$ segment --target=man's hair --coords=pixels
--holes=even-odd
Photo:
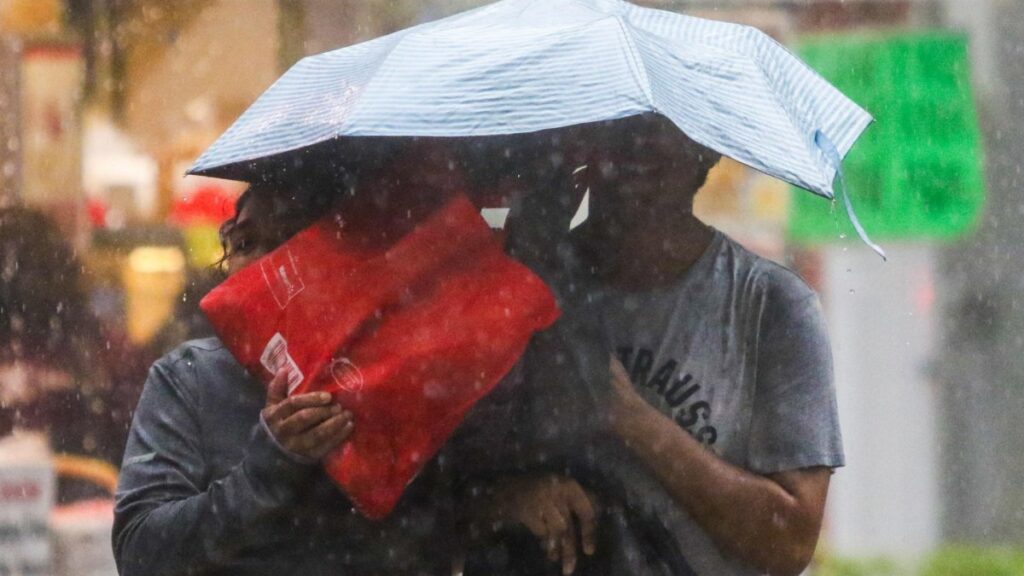
[[[649,144],[643,148],[643,153],[668,152],[670,156],[669,161],[675,164],[684,164],[697,169],[692,173],[697,176],[692,189],[693,194],[705,183],[708,175],[721,158],[720,153],[697,142],[677,126],[671,119],[656,113],[647,113],[616,120],[600,123],[597,133],[591,136],[607,146],[636,147],[635,138],[642,136],[649,140],[654,139],[657,143],[657,149],[653,149]]]
[[[523,182],[524,186],[531,189],[545,185],[555,178],[558,171],[567,169],[563,146],[572,133],[564,129],[554,129],[532,133],[455,139],[452,148],[456,159],[471,185],[479,189],[494,189],[502,179],[512,178]]]
[[[511,176],[522,182],[522,188],[530,190],[544,189],[549,193],[560,186],[570,185],[572,173],[584,167],[595,170],[600,167],[588,165],[593,153],[600,151],[625,160],[637,153],[647,154],[669,151],[666,161],[696,167],[694,193],[704,184],[711,170],[721,160],[721,154],[693,140],[670,119],[657,113],[646,113],[613,120],[601,121],[525,134],[459,139],[455,147],[459,160],[472,183],[483,188],[491,187],[502,178]],[[660,140],[659,150],[654,150],[649,144],[637,146],[637,137]]]

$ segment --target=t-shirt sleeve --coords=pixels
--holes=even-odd
[[[766,285],[757,336],[757,371],[748,454],[748,468],[760,473],[772,473],[796,469],[821,466],[833,468],[843,466],[845,462],[837,411],[831,348],[822,311],[816,294],[794,274],[777,268]]]

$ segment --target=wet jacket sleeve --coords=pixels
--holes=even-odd
[[[300,488],[315,468],[292,459],[278,447],[263,425],[255,425],[243,458],[227,475],[215,480],[210,479],[211,471],[204,457],[200,422],[193,371],[183,369],[186,362],[180,359],[177,363],[161,360],[151,369],[131,427],[116,498],[113,546],[121,576],[201,574],[231,559],[251,543],[248,527],[256,526],[263,519],[293,502]]]

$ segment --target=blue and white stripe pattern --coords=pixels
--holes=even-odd
[[[477,136],[522,133],[629,116],[651,111],[666,115],[694,140],[770,175],[831,198],[836,169],[817,144],[820,132],[843,157],[872,119],[864,111],[772,39],[753,28],[638,7],[622,0],[505,0],[360,44],[303,59],[266,91],[198,160],[189,172],[216,175],[228,168],[344,136]]]

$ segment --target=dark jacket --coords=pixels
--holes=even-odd
[[[195,574],[256,575],[447,574],[450,570],[452,535],[449,486],[436,464],[426,469],[411,486],[393,513],[382,522],[372,522],[359,515],[318,466],[299,463],[277,446],[258,419],[266,398],[263,386],[246,373],[217,339],[190,341],[153,364],[130,430],[116,501],[113,543],[120,574],[153,576]]]
[[[684,558],[662,514],[678,506],[644,464],[609,431],[605,414],[611,382],[609,367],[611,348],[604,340],[599,322],[601,303],[591,298],[596,279],[574,249],[569,232],[576,205],[567,174],[561,173],[539,193],[526,196],[509,217],[507,250],[536,273],[554,290],[563,314],[555,325],[534,337],[520,365],[519,384],[511,389],[508,417],[491,420],[490,435],[496,436],[499,422],[505,423],[503,442],[491,442],[489,470],[491,482],[503,475],[546,472],[570,476],[598,498],[600,514],[597,525],[597,554],[593,557],[579,556],[576,576],[691,576],[695,574]],[[559,567],[547,560],[536,539],[517,526],[469,550],[465,576],[539,576],[559,573]],[[466,463],[481,460],[483,447],[473,445],[473,433],[449,446],[461,475],[474,472]],[[494,393],[475,407],[467,422],[496,403]],[[468,454],[458,453],[469,446]]]

